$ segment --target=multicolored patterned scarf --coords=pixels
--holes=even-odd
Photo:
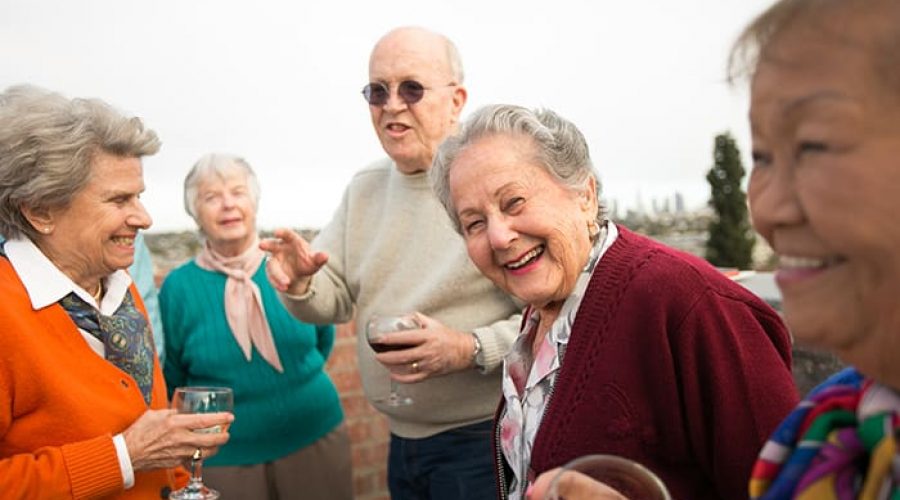
[[[750,484],[750,498],[767,500],[782,499],[818,500],[881,499],[900,500],[900,456],[897,445],[900,434],[900,394],[863,376],[854,369],[848,368],[836,374],[812,391],[780,425],[764,447],[753,469]]]
[[[128,290],[119,308],[110,316],[106,316],[72,292],[59,302],[77,326],[103,342],[105,350],[105,359],[135,379],[147,405],[150,405],[152,397],[154,358],[154,344],[148,321],[142,312],[137,309],[131,291]]]

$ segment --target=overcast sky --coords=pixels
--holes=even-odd
[[[481,105],[500,102],[551,108],[573,121],[586,134],[607,198],[626,208],[682,192],[690,209],[704,205],[710,191],[704,177],[711,164],[714,135],[730,129],[748,163],[747,92],[725,84],[725,63],[729,46],[743,26],[773,0],[505,0],[295,1],[289,2],[202,0],[0,0],[0,88],[27,81],[70,96],[100,97],[125,112],[139,116],[163,139],[162,151],[144,161],[147,190],[143,199],[155,222],[151,232],[195,227],[182,208],[182,179],[194,161],[209,151],[243,155],[257,171],[262,187],[259,227],[320,227],[329,220],[351,175],[384,154],[374,134],[360,89],[367,81],[368,52],[381,35],[395,26],[418,25],[442,32],[456,41],[462,54],[470,98],[463,117]]]

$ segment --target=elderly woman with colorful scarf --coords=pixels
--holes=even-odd
[[[896,219],[900,209],[900,69],[897,49],[900,38],[900,3],[895,0],[781,0],[755,20],[740,37],[732,58],[734,70],[749,70],[751,81],[751,118],[754,164],[747,191],[754,225],[780,258],[776,279],[782,293],[785,318],[797,341],[832,351],[854,367],[841,372],[813,390],[784,421],[761,452],[749,485],[752,498],[851,499],[900,498],[900,453],[896,450],[900,431],[900,231]]]
[[[219,455],[207,461],[203,476],[227,497],[263,499],[270,498],[340,499],[353,497],[348,437],[343,426],[343,414],[336,388],[323,368],[334,343],[333,325],[315,326],[298,321],[285,310],[265,276],[265,253],[259,249],[256,220],[260,192],[257,178],[247,162],[234,156],[211,154],[200,159],[186,177],[184,185],[184,207],[197,223],[204,242],[199,256],[169,273],[159,295],[166,339],[165,378],[170,387],[185,385],[227,386],[233,389],[235,421],[229,445],[221,448]]]
[[[779,425],[761,451],[750,478],[749,492],[752,499],[900,499],[900,307],[900,228],[896,219],[900,209],[900,74],[897,44],[900,37],[900,3],[895,0],[780,0],[752,22],[739,39],[732,54],[732,77],[751,77],[750,115],[754,164],[747,189],[753,224],[780,258],[776,279],[783,298],[784,316],[797,342],[831,350],[852,365],[819,385]],[[588,492],[566,492],[569,500],[593,498]]]

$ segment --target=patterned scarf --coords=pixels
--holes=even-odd
[[[135,379],[145,401],[149,406],[152,396],[154,356],[154,345],[150,328],[146,318],[136,307],[130,290],[128,290],[119,308],[110,316],[105,316],[72,292],[59,302],[77,326],[103,342],[105,349],[105,359]]]
[[[224,302],[227,321],[235,339],[242,350],[247,361],[251,360],[252,347],[255,346],[262,358],[268,362],[278,372],[283,373],[283,369],[266,316],[259,287],[252,279],[265,258],[265,253],[260,249],[258,236],[243,254],[233,257],[224,257],[212,250],[208,241],[196,259],[197,265],[206,270],[219,272],[227,276],[224,294]]]
[[[795,498],[803,500],[900,499],[900,457],[896,443],[900,435],[900,394],[863,376],[853,368],[840,372],[812,391],[780,425],[762,450],[751,475],[750,498],[767,500]]]

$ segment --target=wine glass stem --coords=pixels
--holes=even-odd
[[[399,398],[399,394],[397,392],[397,382],[391,378],[390,383],[390,394],[389,396],[390,400],[395,401]]]
[[[202,482],[202,459],[195,459],[191,458],[191,477],[187,489],[193,492],[197,492],[201,491],[203,485]]]

